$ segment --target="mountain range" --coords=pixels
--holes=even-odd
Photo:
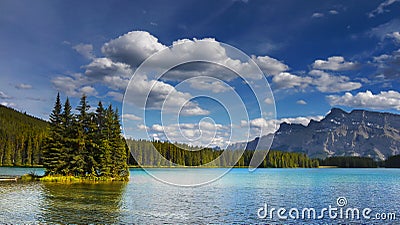
[[[227,147],[230,149],[236,149],[245,147],[248,150],[252,150],[265,148],[268,142],[273,138],[271,149],[292,152],[302,152],[313,158],[324,158],[332,156],[355,156],[370,157],[377,160],[384,160],[391,156],[400,154],[400,115],[389,113],[385,113],[362,110],[354,110],[349,113],[337,108],[332,108],[330,112],[320,121],[311,120],[308,125],[282,123],[279,128],[275,133],[260,137],[248,142],[237,143]]]

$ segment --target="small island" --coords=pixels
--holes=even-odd
[[[129,151],[126,146],[126,142],[121,134],[121,129],[119,120],[118,109],[114,110],[111,105],[104,109],[102,102],[99,102],[95,112],[89,112],[90,107],[84,94],[81,98],[79,104],[76,108],[77,114],[72,113],[72,109],[68,97],[62,107],[59,92],[56,98],[55,106],[50,115],[50,126],[49,134],[44,141],[43,148],[43,165],[45,169],[45,174],[42,178],[32,175],[23,176],[22,179],[33,179],[42,181],[61,182],[109,181],[127,181],[129,178],[129,169],[127,163],[127,156]]]

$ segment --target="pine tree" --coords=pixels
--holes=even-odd
[[[74,118],[72,112],[72,108],[69,101],[69,100],[68,96],[64,104],[63,112],[61,116],[62,121],[62,125],[63,135],[61,152],[60,159],[60,173],[63,175],[69,175],[71,172],[70,163],[71,159],[71,155],[73,147],[74,133],[73,127],[74,123]]]
[[[112,165],[113,165],[112,174],[115,177],[127,177],[129,174],[128,166],[126,162],[127,160],[126,150],[125,145],[125,141],[121,135],[121,130],[119,121],[118,110],[113,111],[111,104],[109,108],[111,119],[111,138],[110,136],[111,146],[112,146],[114,151],[111,157]]]
[[[60,164],[61,153],[62,143],[62,120],[61,116],[62,112],[62,107],[59,93],[58,92],[56,99],[55,105],[53,110],[50,116],[50,134],[45,141],[45,149],[43,161],[43,164],[46,169],[46,174],[59,174]]]
[[[72,171],[74,175],[82,176],[86,175],[86,170],[87,166],[86,160],[89,154],[86,147],[87,135],[89,128],[89,118],[88,111],[90,107],[87,102],[86,95],[83,95],[80,100],[80,104],[75,109],[80,113],[76,117],[74,122],[73,129],[75,132],[75,136],[73,146],[72,159],[70,164],[72,168]]]

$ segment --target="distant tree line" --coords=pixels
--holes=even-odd
[[[400,155],[395,155],[390,157],[385,161],[384,161],[382,166],[384,167],[391,168],[400,168]]]
[[[54,108],[51,113],[50,118],[50,129],[49,134],[44,141],[43,149],[44,147],[43,166],[45,167],[47,175],[65,175],[84,176],[105,177],[124,178],[129,176],[129,172],[127,162],[127,150],[124,138],[121,135],[118,111],[113,109],[111,105],[104,109],[101,101],[99,102],[95,112],[89,112],[90,107],[84,94],[82,97],[79,104],[76,108],[77,114],[73,114],[68,97],[62,107],[59,94],[58,93]]]
[[[45,121],[42,120],[17,111],[13,109],[0,105],[0,166],[33,166],[42,164],[42,159],[43,153],[41,148],[43,140],[47,137],[49,124]]]
[[[247,150],[241,155],[241,151],[229,150],[224,151],[210,148],[193,147],[182,144],[158,141],[138,140],[128,139],[127,143],[129,147],[136,159],[130,158],[130,162],[132,165],[153,166],[157,167],[164,166],[170,166],[175,163],[179,166],[198,166],[210,163],[209,166],[221,167],[234,166],[238,166],[240,167],[249,165],[255,151]],[[312,167],[318,167],[318,160],[308,158],[304,153],[293,153],[277,151],[269,151],[266,157],[260,167],[281,168],[290,168],[303,167],[307,168]],[[161,154],[155,154],[156,152],[149,150],[154,148]],[[161,160],[161,156],[169,161],[165,161]],[[214,162],[211,161],[219,157],[219,159]],[[235,163],[238,158],[239,160]]]
[[[320,160],[320,165],[323,166],[334,166],[342,168],[374,168],[378,167],[378,163],[371,158],[367,157],[347,156],[337,156],[333,157],[330,157],[323,159]]]

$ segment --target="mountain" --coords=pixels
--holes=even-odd
[[[0,105],[0,166],[10,166],[14,165],[19,166],[28,166],[41,164],[42,149],[41,146],[42,141],[47,135],[49,124],[45,121],[17,111],[13,109]]]
[[[400,115],[388,113],[384,113],[361,110],[354,110],[349,113],[337,108],[333,108],[328,115],[320,121],[311,120],[309,124],[305,126],[298,124],[292,124],[282,123],[279,128],[275,133],[271,149],[293,152],[301,152],[305,153],[310,157],[314,157],[323,158],[331,156],[362,156],[382,160],[394,155],[400,154]],[[232,149],[245,146],[249,150],[254,150],[256,145],[265,146],[265,142],[273,137],[273,135],[267,135],[246,143],[238,143],[229,147]]]

